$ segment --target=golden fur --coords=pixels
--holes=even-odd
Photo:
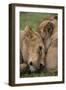
[[[45,63],[46,61],[46,66],[47,70],[52,69],[56,69],[57,71],[57,65],[58,61],[56,60],[58,60],[57,51],[58,53],[57,48],[58,46],[57,45],[58,41],[57,43],[58,39],[57,32],[58,32],[57,21],[57,17],[56,19],[53,15],[52,17],[48,19],[43,21],[44,22],[41,22],[38,28],[38,32],[42,38],[45,46],[46,58]]]
[[[29,68],[31,71],[35,71],[40,68],[41,63],[44,67],[44,62],[45,52],[45,48],[42,40],[39,34],[40,33],[34,32],[33,32],[29,26],[26,26],[24,31],[21,31],[20,34],[20,48],[23,58],[24,62],[28,64]]]

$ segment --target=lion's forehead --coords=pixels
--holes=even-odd
[[[38,34],[34,34],[32,38],[30,39],[30,43],[34,44],[36,43],[39,44],[37,43],[42,43],[42,39],[41,38]]]
[[[39,38],[35,38],[37,39],[33,38],[35,39],[30,40],[30,46],[36,47],[40,46],[38,45],[44,46],[44,45],[41,39]]]

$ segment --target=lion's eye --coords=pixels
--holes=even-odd
[[[42,49],[41,45],[39,48],[40,52]]]
[[[42,54],[42,48],[43,47],[39,46],[38,53],[41,54]]]

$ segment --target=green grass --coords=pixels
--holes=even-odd
[[[28,72],[20,73],[20,77],[22,78],[27,77],[38,77],[51,76],[57,76],[57,72],[53,70],[48,71],[50,72],[46,71],[34,72],[30,72],[32,73]]]
[[[34,32],[35,31],[36,31],[38,26],[40,22],[49,17],[54,15],[58,15],[57,14],[43,13],[37,13],[25,12],[21,12],[20,15],[20,30],[24,30],[24,29],[26,25],[30,25],[30,26]],[[54,76],[58,74],[56,73],[52,70],[51,71],[51,72],[46,71],[36,72],[31,73],[27,72],[23,73],[20,73],[20,77],[34,77],[47,76]]]

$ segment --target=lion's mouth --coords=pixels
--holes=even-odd
[[[36,70],[37,69],[33,66],[29,66],[29,70],[32,72],[35,72]]]
[[[41,63],[39,68],[35,68],[35,67],[30,65],[29,67],[29,71],[32,72],[40,71],[44,69],[45,67],[44,65],[43,67]]]

